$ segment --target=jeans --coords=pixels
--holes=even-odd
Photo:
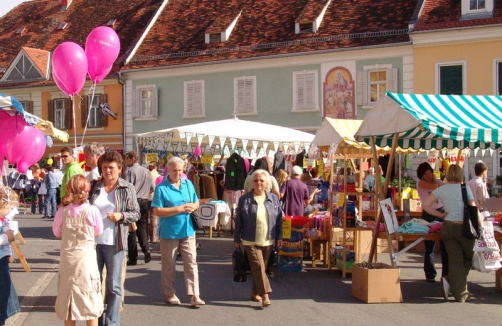
[[[427,240],[423,242],[425,247],[424,262],[424,269],[425,275],[427,279],[433,279],[437,276],[437,272],[435,266],[434,250],[435,246],[435,241]],[[442,269],[441,277],[447,276],[449,271],[448,262],[448,256],[444,242],[440,240],[440,246]],[[422,213],[422,218],[428,222],[439,221],[444,221],[424,211]],[[444,211],[441,207],[438,211]]]
[[[10,275],[9,262],[9,256],[5,256],[0,259],[0,321],[0,325],[4,325],[6,319],[11,316],[19,312],[20,312],[20,306],[17,294],[12,282]]]
[[[137,242],[139,242],[142,252],[145,253],[150,252],[149,245],[147,230],[148,230],[148,225],[149,205],[147,199],[138,199],[138,203],[140,208],[140,219],[136,223],[138,229],[134,232],[130,232],[128,236],[128,259],[132,262],[136,262],[138,255]]]
[[[56,198],[57,189],[55,188],[49,188],[51,189],[47,189],[47,192],[46,197],[44,203],[44,216],[50,217],[54,217],[56,213],[57,209],[57,205]],[[49,215],[49,211],[51,212]]]
[[[32,214],[36,214],[36,201],[38,196],[38,210],[41,215],[42,215],[44,206],[43,195],[38,195],[38,189],[36,192],[30,189],[31,201],[31,212]]]
[[[98,267],[101,276],[105,265],[106,266],[107,274],[106,288],[107,304],[104,314],[99,318],[98,323],[100,325],[113,326],[120,325],[120,311],[122,296],[121,282],[122,280],[122,271],[124,260],[124,251],[115,252],[115,245],[107,245],[97,244],[96,248]]]

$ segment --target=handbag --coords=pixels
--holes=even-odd
[[[246,282],[247,280],[246,265],[245,255],[241,248],[237,247],[234,251],[233,256],[232,254],[233,274],[233,278],[234,282]]]
[[[190,213],[190,216],[194,230],[203,230],[204,227],[201,221],[202,218],[198,212],[199,211],[194,211]],[[190,196],[190,187],[189,189],[188,184],[185,180],[185,183],[189,192],[189,198]]]
[[[46,195],[47,193],[47,188],[44,182],[42,182],[39,188],[38,193],[40,195]]]
[[[479,238],[480,234],[479,229],[479,225],[478,208],[475,206],[468,205],[467,196],[466,185],[464,182],[461,186],[462,195],[464,206],[463,221],[462,234],[465,238],[470,239],[475,239]]]

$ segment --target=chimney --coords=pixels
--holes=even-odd
[[[61,6],[66,9],[70,6],[73,0],[61,0]]]

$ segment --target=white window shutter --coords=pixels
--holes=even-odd
[[[158,94],[157,87],[154,87],[152,90],[152,116],[153,118],[157,118],[158,116]]]
[[[245,80],[238,80],[237,83],[237,113],[242,113],[244,112],[245,98]]]
[[[296,83],[297,101],[295,104],[296,109],[304,109],[305,105],[305,80],[306,75],[304,74],[299,74],[295,77],[297,77]]]
[[[139,97],[140,99],[140,94],[141,90],[140,89],[136,89],[133,93],[133,101],[132,114],[133,118],[139,118],[140,116],[140,102]]]
[[[387,90],[392,92],[394,93],[398,93],[398,68],[389,68],[391,69],[387,69],[387,76],[388,80],[387,81]]]
[[[202,114],[202,83],[198,82],[193,84],[192,107],[193,113],[193,114],[197,116],[203,115]]]
[[[186,93],[186,110],[185,114],[188,118],[189,117],[193,116],[193,102],[194,88],[194,84],[192,83],[187,83],[186,86],[185,95]]]
[[[315,107],[314,88],[315,76],[313,73],[306,75],[305,82],[305,109],[314,109]]]
[[[368,102],[368,86],[369,70],[359,70],[360,71],[357,71],[356,81],[357,85],[356,88],[356,95],[357,105],[366,105]]]

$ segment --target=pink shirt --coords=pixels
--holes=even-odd
[[[95,236],[99,236],[103,231],[103,226],[102,217],[97,207],[84,203],[86,204],[79,205],[71,204],[64,207],[59,208],[55,216],[53,227],[53,234],[59,239],[62,235],[63,209],[68,209],[71,216],[76,218],[85,207],[88,206],[87,214],[86,218],[89,225],[94,227]]]

